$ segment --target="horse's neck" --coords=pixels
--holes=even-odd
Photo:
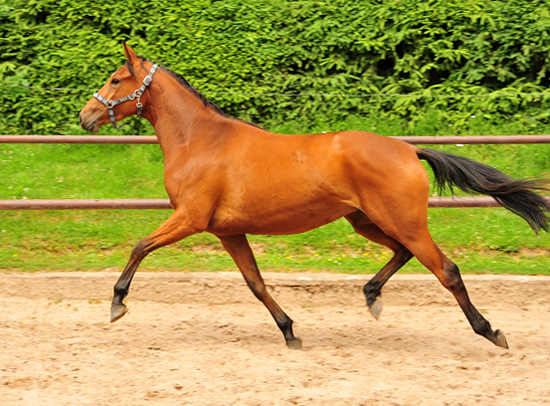
[[[166,159],[169,154],[183,146],[189,147],[195,144],[209,142],[209,138],[216,135],[221,136],[225,133],[220,129],[227,126],[226,121],[230,120],[204,105],[202,101],[178,83],[170,84],[170,86],[165,86],[151,95],[152,101],[152,110],[149,119],[153,126]]]

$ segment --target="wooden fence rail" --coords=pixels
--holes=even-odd
[[[0,135],[0,143],[60,143],[83,144],[158,144],[157,136],[100,136],[78,135]],[[522,135],[492,136],[402,136],[390,137],[398,139],[414,144],[433,144],[460,144],[464,145],[469,144],[539,144],[550,143],[550,135]]]

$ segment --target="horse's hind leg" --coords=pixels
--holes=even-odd
[[[458,266],[451,261],[436,247],[439,252],[441,260],[441,264],[430,269],[444,286],[452,293],[465,314],[473,329],[476,333],[486,338],[498,346],[509,349],[504,333],[500,330],[493,331],[490,324],[479,312],[471,302],[465,286],[461,277]]]
[[[504,334],[499,330],[493,331],[490,324],[479,312],[471,302],[467,291],[462,279],[457,265],[448,259],[434,243],[426,227],[425,229],[416,230],[413,235],[397,237],[401,239],[402,244],[406,246],[418,260],[436,276],[443,286],[451,292],[457,301],[467,318],[474,331],[478,334],[485,337],[496,345],[505,348],[509,348]]]
[[[169,245],[195,233],[184,215],[176,210],[163,225],[150,235],[139,242],[132,252],[130,259],[114,287],[114,294],[111,306],[111,322],[117,321],[127,313],[127,308],[122,301],[127,296],[130,284],[135,273],[142,260],[151,252],[163,246]]]
[[[235,262],[242,273],[248,285],[254,294],[267,308],[273,317],[284,336],[287,346],[292,349],[299,349],[301,346],[301,339],[295,337],[292,328],[293,321],[288,317],[268,293],[264,282],[259,271],[252,251],[245,235],[234,235],[232,236],[218,236],[224,247],[232,257]]]
[[[366,297],[367,305],[372,315],[378,320],[382,307],[382,302],[379,298],[382,288],[392,275],[395,273],[413,257],[409,250],[400,243],[387,235],[362,212],[358,211],[346,217],[357,233],[374,242],[385,246],[391,249],[395,253],[390,261],[365,285],[363,290]]]

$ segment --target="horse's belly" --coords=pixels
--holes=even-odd
[[[220,207],[213,215],[207,231],[218,235],[249,234],[275,235],[296,234],[311,230],[332,222],[358,210],[345,202],[319,202],[306,205],[298,205],[286,204],[268,207],[243,207],[239,208],[233,207]]]

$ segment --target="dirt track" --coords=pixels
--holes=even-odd
[[[305,341],[302,351],[289,351],[266,309],[252,296],[238,273],[193,274],[183,273],[137,273],[127,303],[131,312],[116,324],[108,324],[109,300],[118,272],[94,273],[54,273],[32,274],[0,273],[0,405],[10,405],[310,405],[550,405],[550,277],[465,276],[472,300],[493,324],[506,332],[511,349],[506,352],[474,334],[450,294],[442,289],[432,276],[395,276],[383,291],[384,310],[379,321],[372,319],[365,306],[360,288],[371,276],[320,274],[264,274],[279,305],[295,320],[295,333]]]

